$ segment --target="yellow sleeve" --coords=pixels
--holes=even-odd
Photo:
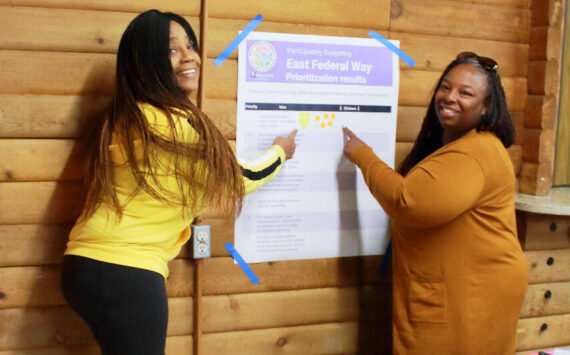
[[[404,226],[415,228],[431,228],[448,222],[474,206],[484,187],[485,178],[481,167],[474,158],[463,152],[451,151],[433,156],[421,162],[404,177],[392,169],[376,156],[370,147],[366,146],[358,149],[351,154],[351,159],[361,170],[365,180],[372,194],[391,218]]]
[[[140,104],[141,111],[145,115],[153,132],[160,135],[165,139],[172,139],[172,135],[175,134],[178,141],[188,143],[193,143],[198,141],[198,134],[189,122],[187,118],[182,115],[175,112],[171,114],[174,127],[172,128],[166,113],[149,104]]]
[[[253,161],[249,162],[238,158],[238,162],[241,169],[245,187],[246,194],[253,192],[274,178],[281,168],[285,159],[285,153],[282,147],[278,145],[274,145],[259,157]]]

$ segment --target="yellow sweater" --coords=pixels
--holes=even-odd
[[[404,178],[377,158],[369,147],[362,147],[353,152],[351,160],[359,166],[372,193],[393,221],[393,340],[394,354],[412,354],[511,355],[515,353],[516,328],[527,284],[527,264],[517,238],[514,205],[515,176],[508,154],[497,137],[491,133],[472,130],[463,137],[444,146],[417,164]]]
[[[107,205],[102,204],[88,220],[80,217],[71,231],[65,255],[71,254],[91,258],[96,260],[149,270],[159,273],[166,278],[168,274],[167,263],[178,254],[183,244],[189,239],[191,222],[207,207],[206,201],[198,201],[198,208],[183,216],[181,206],[162,202],[140,190],[132,197],[132,192],[136,190],[137,184],[119,146],[112,143],[109,148],[113,162],[113,180],[120,203],[124,203],[131,197],[124,209],[122,220],[117,221],[113,212]],[[239,161],[243,174],[246,193],[252,192],[270,180],[277,174],[285,160],[285,151],[278,145],[272,147],[251,165],[244,161]],[[178,186],[175,178],[169,171],[172,155],[166,152],[160,152],[159,157],[161,165],[158,169],[160,184],[172,193],[178,193]],[[141,108],[152,128],[165,136],[169,135],[169,123],[164,113],[146,103]],[[197,134],[187,120],[180,117],[175,124],[179,140],[191,143],[197,141]],[[143,149],[139,142],[135,140],[135,149]],[[200,182],[193,188],[200,189]]]

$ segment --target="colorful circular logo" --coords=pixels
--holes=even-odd
[[[274,47],[268,42],[264,41],[260,41],[253,44],[250,48],[248,55],[250,65],[256,70],[260,72],[268,71],[275,65],[277,57],[276,51]]]

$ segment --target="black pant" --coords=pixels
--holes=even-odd
[[[90,327],[103,355],[164,355],[168,317],[167,299],[164,278],[158,273],[146,270],[97,261],[92,259],[71,255],[66,255],[63,262],[61,287],[64,297],[73,309]]]

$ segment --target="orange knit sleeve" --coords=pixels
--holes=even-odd
[[[483,172],[477,161],[466,153],[452,150],[433,155],[425,159],[413,168],[405,178],[401,176],[376,156],[370,147],[366,146],[358,149],[352,153],[351,159],[361,170],[365,180],[372,194],[390,217],[401,225],[416,228],[431,228],[448,222],[472,207],[476,202],[483,189],[485,181]]]

